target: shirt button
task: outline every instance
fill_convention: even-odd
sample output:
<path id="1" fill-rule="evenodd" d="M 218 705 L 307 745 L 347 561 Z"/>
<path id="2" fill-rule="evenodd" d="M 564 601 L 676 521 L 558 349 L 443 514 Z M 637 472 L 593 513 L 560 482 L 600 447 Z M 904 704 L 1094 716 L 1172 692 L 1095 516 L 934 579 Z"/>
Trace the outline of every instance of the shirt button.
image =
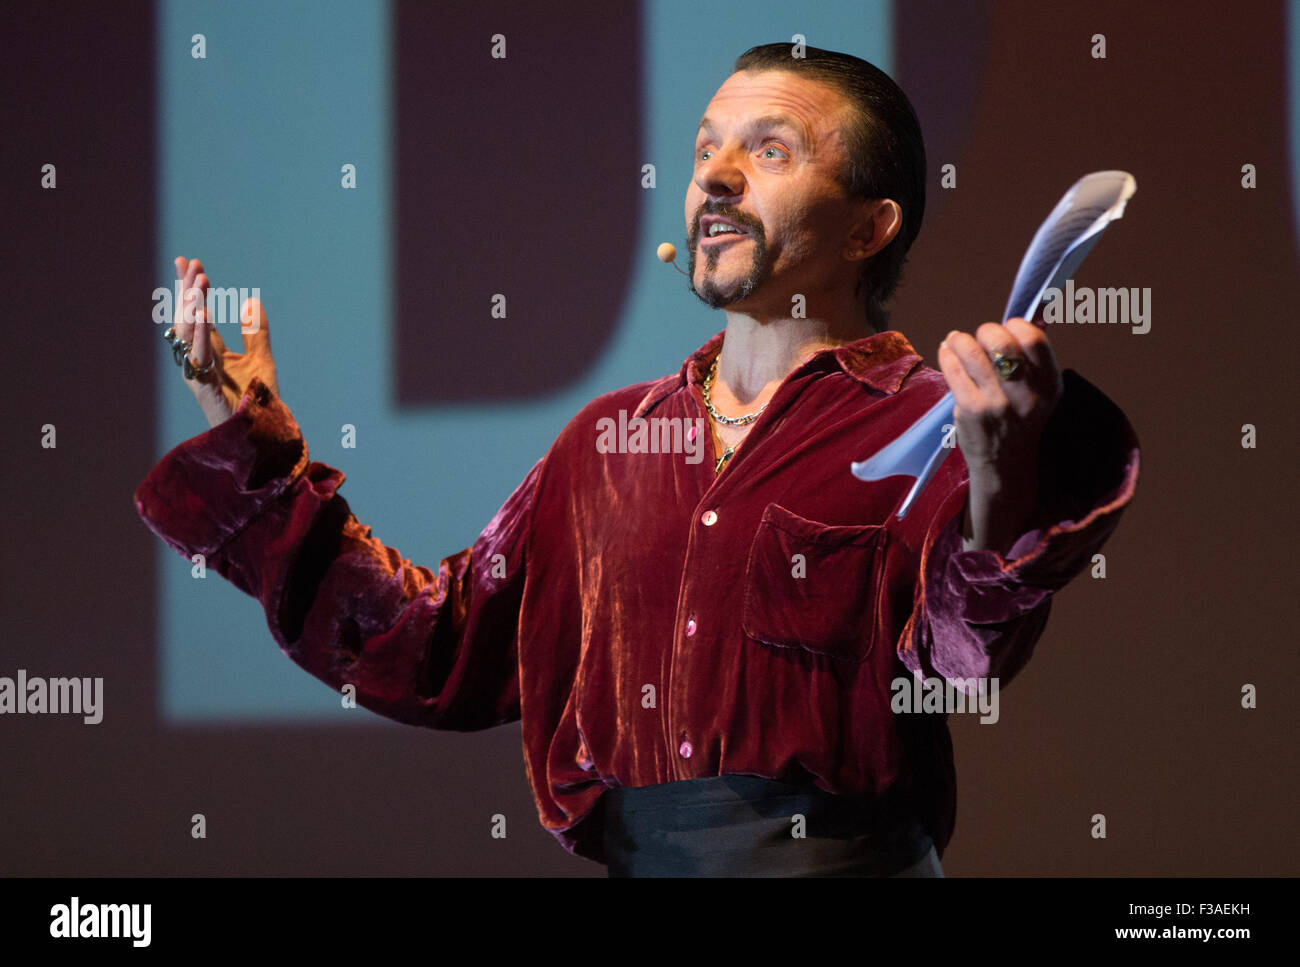
<path id="1" fill-rule="evenodd" d="M 717 513 L 713 510 L 708 510 L 703 514 L 701 519 L 703 524 L 706 526 L 712 526 L 717 521 L 718 517 Z"/>
<path id="2" fill-rule="evenodd" d="M 684 758 L 690 758 L 693 750 L 691 744 L 687 741 L 684 740 L 679 747 L 679 754 Z"/>
<path id="3" fill-rule="evenodd" d="M 687 636 L 692 636 L 696 633 L 697 624 L 695 618 L 691 616 L 686 624 L 685 630 Z"/>

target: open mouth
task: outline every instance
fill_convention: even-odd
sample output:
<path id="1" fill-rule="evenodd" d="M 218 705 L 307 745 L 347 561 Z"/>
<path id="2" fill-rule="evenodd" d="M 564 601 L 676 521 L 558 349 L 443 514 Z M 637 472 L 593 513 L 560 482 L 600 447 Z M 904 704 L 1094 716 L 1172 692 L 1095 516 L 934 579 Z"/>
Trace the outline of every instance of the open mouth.
<path id="1" fill-rule="evenodd" d="M 701 247 L 711 247 L 733 241 L 750 238 L 749 233 L 741 226 L 725 218 L 713 215 L 701 217 L 700 224 L 699 243 Z"/>

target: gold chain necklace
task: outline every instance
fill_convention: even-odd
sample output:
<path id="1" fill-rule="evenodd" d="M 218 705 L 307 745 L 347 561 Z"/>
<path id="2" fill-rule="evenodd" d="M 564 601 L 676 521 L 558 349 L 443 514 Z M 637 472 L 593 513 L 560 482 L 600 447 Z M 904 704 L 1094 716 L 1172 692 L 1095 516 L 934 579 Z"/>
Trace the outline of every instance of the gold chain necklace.
<path id="1" fill-rule="evenodd" d="M 715 357 L 712 365 L 703 382 L 703 396 L 707 411 L 717 422 L 733 425 L 747 425 L 753 423 L 767 407 L 767 403 L 752 413 L 735 418 L 729 417 L 719 412 L 713 405 L 711 399 L 711 392 L 716 376 L 719 357 Z"/>
<path id="2" fill-rule="evenodd" d="M 702 384 L 703 396 L 707 411 L 715 421 L 731 425 L 742 426 L 752 424 L 767 407 L 767 402 L 756 411 L 737 418 L 732 418 L 720 413 L 714 406 L 711 399 L 711 392 L 716 376 L 719 357 L 715 357 L 712 365 Z M 715 474 L 719 473 L 735 453 L 735 447 L 726 445 L 715 427 L 714 432 L 723 450 L 715 465 Z"/>

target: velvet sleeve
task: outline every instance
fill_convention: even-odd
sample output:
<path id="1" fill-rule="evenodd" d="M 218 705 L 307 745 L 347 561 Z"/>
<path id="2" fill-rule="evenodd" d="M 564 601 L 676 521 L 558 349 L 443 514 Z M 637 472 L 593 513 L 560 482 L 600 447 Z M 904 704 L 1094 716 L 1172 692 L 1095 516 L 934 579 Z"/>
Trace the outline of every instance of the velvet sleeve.
<path id="1" fill-rule="evenodd" d="M 533 493 L 543 460 L 537 463 L 472 546 L 442 560 L 434 571 L 411 563 L 361 525 L 337 491 L 346 477 L 340 470 L 309 460 L 306 445 L 290 411 L 261 380 L 253 379 L 232 418 L 172 449 L 150 472 L 134 494 L 136 510 L 151 530 L 187 559 L 202 553 L 209 567 L 262 604 L 273 639 L 294 662 L 335 689 L 355 685 L 357 704 L 404 723 L 454 730 L 480 729 L 520 719 L 517 638 Z"/>
<path id="2" fill-rule="evenodd" d="M 1139 463 L 1138 441 L 1132 427 L 1117 406 L 1072 369 L 1063 371 L 1064 392 L 1044 431 L 1040 454 L 1039 501 L 1028 528 L 1004 556 L 992 550 L 963 551 L 960 530 L 968 488 L 967 480 L 948 494 L 933 519 L 921 559 L 921 580 L 917 596 L 920 621 L 914 622 L 914 639 L 899 649 L 899 657 L 914 674 L 952 679 L 997 677 L 1003 687 L 1026 665 L 1047 621 L 1052 595 L 1088 566 L 1114 530 L 1135 489 Z"/>

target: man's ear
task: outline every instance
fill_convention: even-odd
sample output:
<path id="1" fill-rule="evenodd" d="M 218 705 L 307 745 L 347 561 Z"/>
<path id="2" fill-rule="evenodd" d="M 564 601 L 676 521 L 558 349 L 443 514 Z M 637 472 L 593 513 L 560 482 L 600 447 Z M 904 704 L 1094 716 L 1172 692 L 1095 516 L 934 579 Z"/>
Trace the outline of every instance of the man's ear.
<path id="1" fill-rule="evenodd" d="M 851 260 L 865 259 L 877 253 L 893 240 L 901 228 L 902 221 L 901 207 L 891 199 L 875 199 L 861 202 L 860 220 L 848 240 L 845 257 Z"/>

